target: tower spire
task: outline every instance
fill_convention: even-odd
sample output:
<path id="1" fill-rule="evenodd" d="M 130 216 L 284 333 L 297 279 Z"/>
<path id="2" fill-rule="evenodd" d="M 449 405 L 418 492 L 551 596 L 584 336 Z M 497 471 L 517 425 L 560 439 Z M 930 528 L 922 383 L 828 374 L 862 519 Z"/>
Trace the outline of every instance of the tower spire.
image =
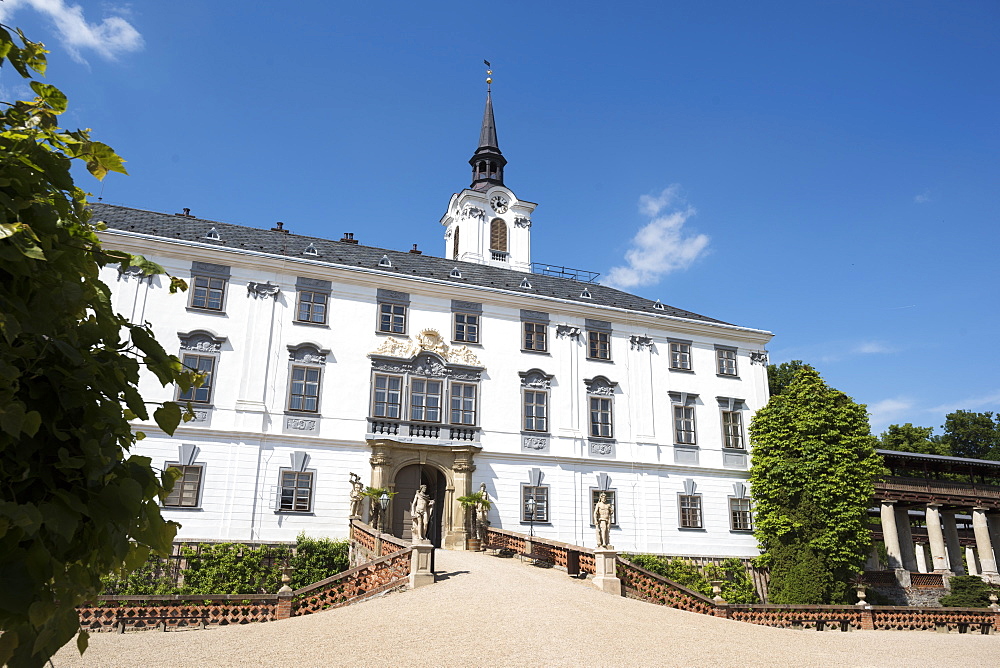
<path id="1" fill-rule="evenodd" d="M 492 71 L 489 61 L 484 60 L 487 70 L 487 95 L 478 148 L 469 162 L 472 167 L 473 177 L 471 188 L 475 190 L 486 190 L 492 185 L 503 185 L 503 170 L 506 164 L 506 160 L 499 149 L 491 95 Z"/>

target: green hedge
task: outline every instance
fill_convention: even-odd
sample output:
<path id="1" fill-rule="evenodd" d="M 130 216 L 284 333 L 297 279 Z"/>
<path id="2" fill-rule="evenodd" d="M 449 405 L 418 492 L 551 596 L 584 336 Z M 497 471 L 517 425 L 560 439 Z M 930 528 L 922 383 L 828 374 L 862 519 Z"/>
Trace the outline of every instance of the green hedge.
<path id="1" fill-rule="evenodd" d="M 300 533 L 295 546 L 253 546 L 240 543 L 200 544 L 199 549 L 183 546 L 181 552 L 188 562 L 186 567 L 177 574 L 170 572 L 168 559 L 152 557 L 140 568 L 128 574 L 114 573 L 102 578 L 104 595 L 239 594 L 276 593 L 281 585 L 281 568 L 286 562 L 293 567 L 291 587 L 297 589 L 340 573 L 349 568 L 349 545 L 347 540 L 334 540 L 327 538 L 311 538 Z M 182 580 L 184 585 L 178 586 L 177 582 Z"/>
<path id="2" fill-rule="evenodd" d="M 738 558 L 726 558 L 721 565 L 711 564 L 700 567 L 689 561 L 679 558 L 670 559 L 660 556 L 645 554 L 623 555 L 631 562 L 641 567 L 709 597 L 713 596 L 710 580 L 719 580 L 723 581 L 721 595 L 728 603 L 739 604 L 751 604 L 760 602 L 755 586 L 743 563 Z"/>

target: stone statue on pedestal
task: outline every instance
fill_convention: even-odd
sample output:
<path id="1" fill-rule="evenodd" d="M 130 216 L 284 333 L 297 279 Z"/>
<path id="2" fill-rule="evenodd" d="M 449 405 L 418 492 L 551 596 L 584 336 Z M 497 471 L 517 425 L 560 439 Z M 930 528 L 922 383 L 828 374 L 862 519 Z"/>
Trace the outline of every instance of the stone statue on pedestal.
<path id="1" fill-rule="evenodd" d="M 487 539 L 487 535 L 489 523 L 489 507 L 485 504 L 479 504 L 476 509 L 477 515 L 476 529 L 478 534 L 479 539 L 485 542 Z M 478 494 L 483 500 L 488 502 L 489 498 L 486 487 L 486 483 L 482 481 Z"/>
<path id="2" fill-rule="evenodd" d="M 350 494 L 351 507 L 350 512 L 350 517 L 361 517 L 364 486 L 359 476 L 352 472 L 349 474 L 352 487 Z"/>
<path id="3" fill-rule="evenodd" d="M 420 485 L 411 503 L 410 511 L 411 517 L 411 534 L 413 543 L 424 543 L 429 542 L 427 538 L 427 530 L 429 526 L 431 514 L 435 502 L 431 498 L 427 493 L 427 485 Z"/>
<path id="4" fill-rule="evenodd" d="M 603 549 L 610 549 L 613 547 L 610 543 L 610 527 L 614 511 L 614 505 L 607 502 L 607 496 L 605 492 L 600 493 L 599 500 L 595 505 L 593 513 L 593 521 L 595 525 L 597 538 L 598 548 Z"/>

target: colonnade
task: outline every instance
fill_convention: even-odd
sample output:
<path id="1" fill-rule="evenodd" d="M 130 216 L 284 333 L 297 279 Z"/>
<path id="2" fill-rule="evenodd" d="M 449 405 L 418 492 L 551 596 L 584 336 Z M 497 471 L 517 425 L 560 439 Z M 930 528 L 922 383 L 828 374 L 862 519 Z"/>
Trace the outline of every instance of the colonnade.
<path id="1" fill-rule="evenodd" d="M 957 575 L 967 574 L 962 561 L 955 510 L 943 510 L 941 504 L 931 503 L 926 505 L 925 512 L 927 535 L 931 559 L 928 565 L 923 543 L 915 543 L 910 528 L 908 507 L 897 507 L 896 500 L 881 500 L 880 505 L 882 531 L 889 562 L 888 569 L 903 569 L 913 572 L 953 573 Z M 969 567 L 968 575 L 979 575 L 990 581 L 1000 582 L 994 545 L 1000 549 L 1000 513 L 981 507 L 970 508 L 976 547 L 966 547 L 966 561 Z"/>

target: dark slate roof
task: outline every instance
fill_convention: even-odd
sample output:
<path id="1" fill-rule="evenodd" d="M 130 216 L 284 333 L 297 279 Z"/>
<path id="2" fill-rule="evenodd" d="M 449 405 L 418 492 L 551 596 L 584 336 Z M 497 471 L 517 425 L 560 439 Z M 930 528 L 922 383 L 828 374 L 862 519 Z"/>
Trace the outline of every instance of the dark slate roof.
<path id="1" fill-rule="evenodd" d="M 488 92 L 479 142 L 479 148 L 493 148 L 499 150 L 496 129 L 492 104 L 491 94 Z"/>
<path id="2" fill-rule="evenodd" d="M 921 463 L 927 463 L 930 468 L 944 470 L 991 469 L 994 475 L 996 469 L 1000 469 L 1000 461 L 965 458 L 950 456 L 879 449 L 875 451 L 888 461 L 908 462 L 912 464 Z"/>
<path id="3" fill-rule="evenodd" d="M 584 304 L 603 305 L 656 315 L 666 315 L 710 323 L 731 324 L 664 304 L 662 309 L 656 308 L 656 302 L 602 285 L 563 278 L 392 250 L 196 218 L 179 214 L 165 214 L 103 203 L 91 203 L 95 221 L 104 221 L 109 228 L 165 238 L 197 242 L 231 249 L 252 251 L 322 262 L 343 266 L 357 266 L 401 276 L 415 276 L 466 285 L 502 289 L 517 293 L 559 298 Z M 378 267 L 383 255 L 393 263 L 391 268 Z M 311 245 L 318 251 L 319 255 L 309 255 L 302 252 Z M 205 238 L 214 227 L 220 240 Z M 462 278 L 451 278 L 450 274 L 455 267 L 461 272 Z M 521 288 L 520 284 L 526 277 L 532 288 Z M 580 297 L 585 288 L 591 294 L 591 298 Z"/>

